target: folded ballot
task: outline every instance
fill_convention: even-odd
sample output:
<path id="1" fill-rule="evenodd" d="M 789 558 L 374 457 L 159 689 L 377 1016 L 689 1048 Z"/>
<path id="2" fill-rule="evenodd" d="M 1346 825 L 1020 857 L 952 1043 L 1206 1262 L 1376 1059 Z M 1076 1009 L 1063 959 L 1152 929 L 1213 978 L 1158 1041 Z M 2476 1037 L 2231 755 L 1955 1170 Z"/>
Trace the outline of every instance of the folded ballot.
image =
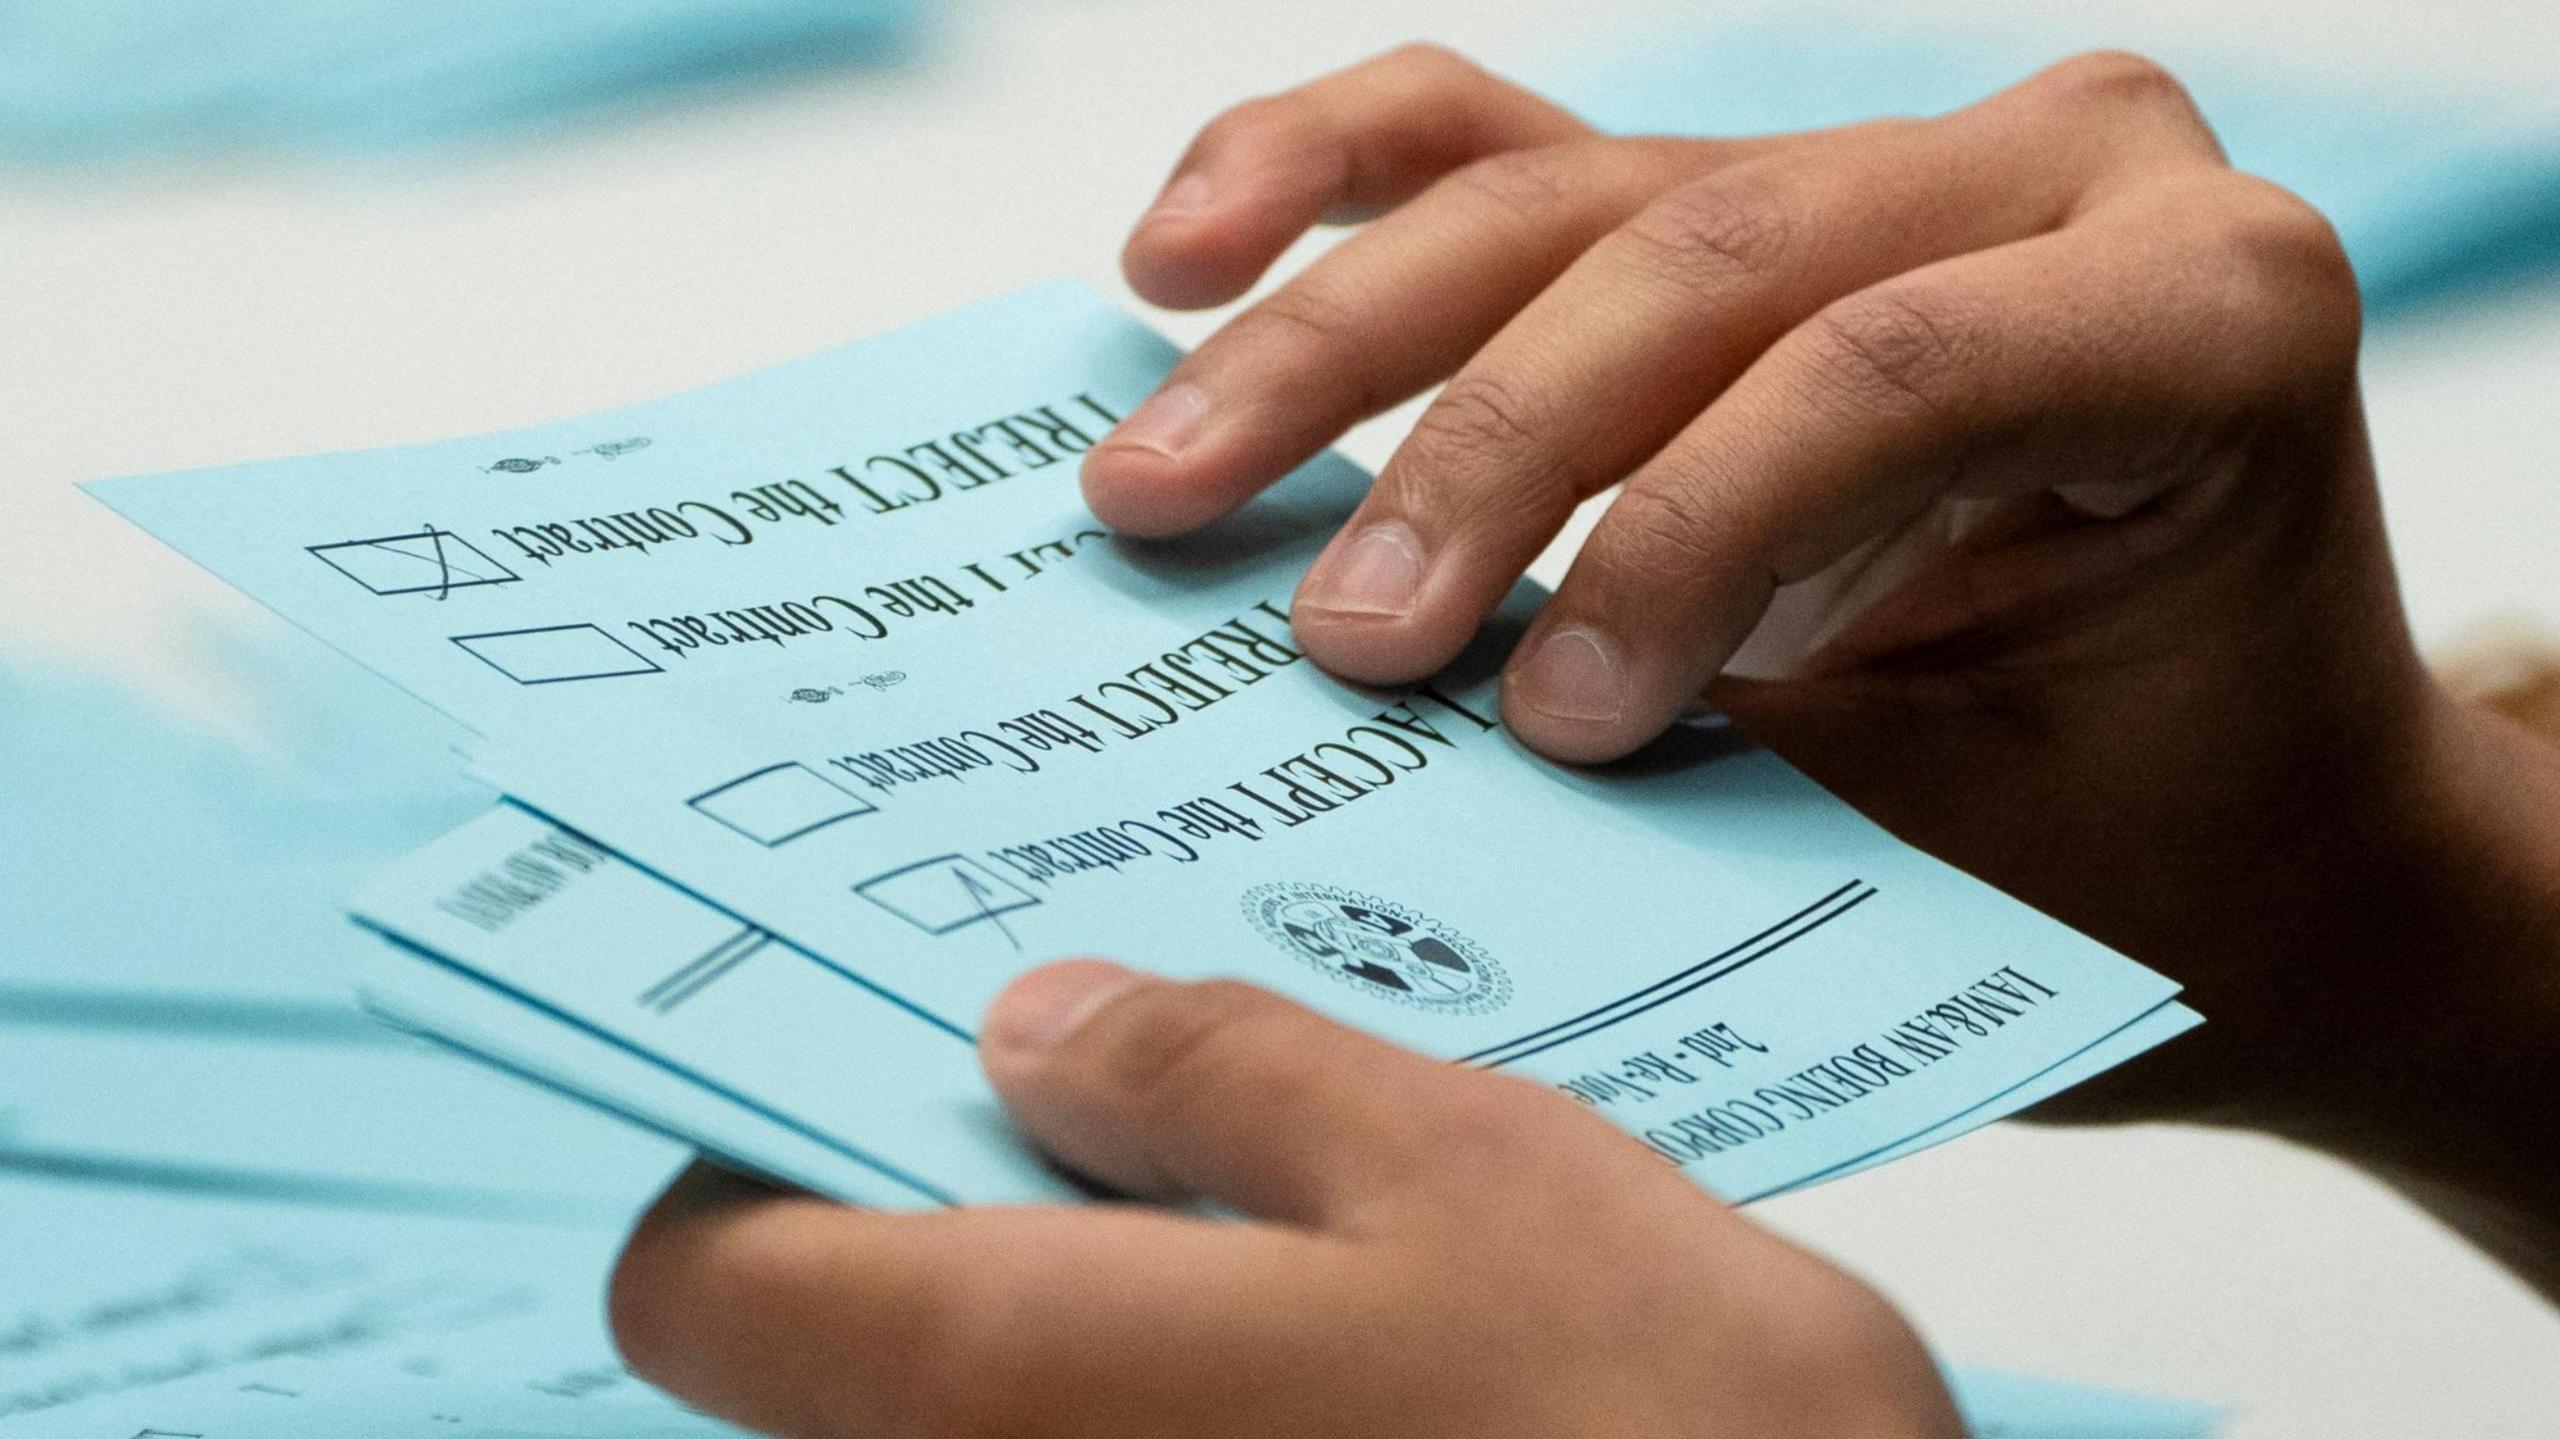
<path id="1" fill-rule="evenodd" d="M 1075 459 L 1157 383 L 1176 355 L 1162 339 L 1079 286 L 1041 287 L 767 372 L 582 421 L 491 437 L 99 483 L 100 497 L 231 581 L 477 732 L 467 763 L 508 802 L 381 874 L 355 908 L 391 944 L 360 980 L 371 1004 L 407 1024 L 747 1167 L 856 1202 L 892 1207 L 1079 1197 L 1015 1138 L 976 1069 L 971 1040 L 988 1001 L 1013 975 L 1063 953 L 1098 953 L 1171 976 L 1238 976 L 1423 1051 L 1556 1084 L 1720 1195 L 1745 1200 L 1873 1164 L 2011 1112 L 2196 1024 L 2172 982 L 1900 843 L 1710 714 L 1623 765 L 1584 772 L 1541 762 L 1506 735 L 1493 702 L 1500 657 L 1540 597 L 1525 583 L 1451 671 L 1404 691 L 1354 688 L 1318 671 L 1293 644 L 1286 608 L 1298 575 L 1367 481 L 1328 454 L 1199 536 L 1147 545 L 1107 534 L 1078 502 Z"/>

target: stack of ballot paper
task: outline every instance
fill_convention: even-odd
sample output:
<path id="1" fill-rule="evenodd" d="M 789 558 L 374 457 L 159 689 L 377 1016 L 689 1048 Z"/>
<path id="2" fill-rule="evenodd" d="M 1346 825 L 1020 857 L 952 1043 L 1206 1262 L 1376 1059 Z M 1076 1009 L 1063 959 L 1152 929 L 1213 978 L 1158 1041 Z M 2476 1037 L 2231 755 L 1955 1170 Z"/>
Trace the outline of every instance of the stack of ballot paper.
<path id="1" fill-rule="evenodd" d="M 1099 953 L 1173 976 L 1241 976 L 1420 1050 L 1562 1086 L 1718 1194 L 1741 1201 L 1836 1176 L 1953 1137 L 2134 1056 L 2198 1022 L 2167 980 L 1894 840 L 1734 730 L 1703 719 L 1613 770 L 1567 771 L 1523 753 L 1495 719 L 1494 665 L 1537 596 L 1524 586 L 1470 656 L 1429 684 L 1392 692 L 1352 688 L 1316 670 L 1293 645 L 1286 606 L 1301 569 L 1366 483 L 1354 466 L 1326 455 L 1198 537 L 1145 545 L 1107 535 L 1078 502 L 1076 458 L 1163 376 L 1174 350 L 1081 287 L 1034 289 L 784 367 L 607 415 L 500 436 L 97 483 L 100 499 L 471 730 L 461 760 L 505 802 L 379 874 L 354 908 L 387 941 L 359 983 L 382 1015 L 752 1170 L 852 1202 L 889 1208 L 1081 1197 L 1013 1135 L 975 1066 L 971 1037 L 990 998 L 1016 973 L 1064 953 Z"/>
<path id="2" fill-rule="evenodd" d="M 0 735 L 25 764 L 12 796 L 52 819 L 13 835 L 0 922 L 47 936 L 0 981 L 0 1436 L 732 1435 L 629 1381 L 602 1326 L 600 1294 L 619 1230 L 688 1149 L 852 1202 L 894 1208 L 1085 1195 L 1022 1146 L 976 1072 L 970 1037 L 989 997 L 1012 975 L 1055 954 L 1096 951 L 1175 975 L 1240 975 L 1426 1051 L 1562 1085 L 1716 1192 L 1742 1200 L 1878 1163 L 2009 1113 L 2196 1024 L 2169 982 L 1896 843 L 1729 728 L 1703 720 L 1611 772 L 1563 771 L 1518 751 L 1495 719 L 1491 667 L 1536 595 L 1524 588 L 1473 655 L 1426 687 L 1364 692 L 1317 673 L 1293 645 L 1285 607 L 1299 571 L 1365 481 L 1327 456 L 1204 536 L 1147 547 L 1106 535 L 1077 502 L 1076 458 L 1162 376 L 1170 347 L 1087 291 L 1043 287 L 771 372 L 590 420 L 487 439 L 101 483 L 107 501 L 435 709 L 285 646 L 220 639 L 227 669 L 298 719 L 299 737 L 262 763 L 136 718 L 109 695 L 1 676 Z M 2021 1439 L 2166 1439 L 2212 1432 L 2211 1407 L 1969 1369 L 1948 1376 L 1976 1433 Z M 372 944 L 323 896 L 377 869 L 355 904 Z M 347 1023 L 346 980 L 391 1026 Z M 660 1132 L 592 1118 L 517 1078 Z M 368 963 L 328 977 L 338 935 Z M 155 876 L 135 856 L 191 855 Z"/>

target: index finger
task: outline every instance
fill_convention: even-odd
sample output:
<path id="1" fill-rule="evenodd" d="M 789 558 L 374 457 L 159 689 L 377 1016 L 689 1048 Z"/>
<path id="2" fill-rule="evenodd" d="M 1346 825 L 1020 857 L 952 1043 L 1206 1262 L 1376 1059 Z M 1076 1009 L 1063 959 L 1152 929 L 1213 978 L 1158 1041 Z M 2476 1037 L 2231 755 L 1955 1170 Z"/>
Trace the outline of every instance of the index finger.
<path id="1" fill-rule="evenodd" d="M 1152 302 L 1175 308 L 1201 308 L 1235 299 L 1302 233 L 1325 219 L 1350 219 L 1398 204 L 1453 170 L 1489 155 L 1589 136 L 1590 128 L 1555 105 L 1438 46 L 1412 43 L 1276 96 L 1246 102 L 1214 118 L 1197 136 L 1128 242 L 1122 262 L 1133 289 Z"/>
<path id="2" fill-rule="evenodd" d="M 1230 321 L 1176 365 L 1155 394 L 1086 455 L 1081 472 L 1086 501 L 1113 528 L 1140 535 L 1178 534 L 1221 517 L 1313 456 L 1346 429 L 1445 378 L 1585 249 L 1674 177 L 1748 153 L 1749 142 L 1640 142 L 1593 140 L 1509 152 L 1463 168 L 1342 244 Z"/>

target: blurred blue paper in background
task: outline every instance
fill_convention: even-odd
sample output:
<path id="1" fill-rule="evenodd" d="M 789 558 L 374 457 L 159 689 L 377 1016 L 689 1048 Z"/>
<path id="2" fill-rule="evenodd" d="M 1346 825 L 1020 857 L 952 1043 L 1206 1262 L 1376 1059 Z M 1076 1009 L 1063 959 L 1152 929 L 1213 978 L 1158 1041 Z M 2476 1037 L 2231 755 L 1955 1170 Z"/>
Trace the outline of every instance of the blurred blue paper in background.
<path id="1" fill-rule="evenodd" d="M 2560 268 L 2560 116 L 2515 114 L 2495 104 L 2414 92 L 2397 94 L 2243 65 L 2210 53 L 2157 55 L 2185 80 L 2237 167 L 2281 182 L 2325 211 L 2336 225 L 2358 270 L 2369 313 L 2382 318 Z M 1603 129 L 1624 133 L 1756 134 L 1833 125 L 1881 116 L 1941 114 L 2003 88 L 2086 44 L 2039 38 L 2034 27 L 1995 32 L 1837 11 L 1793 9 L 1781 14 L 1663 25 L 1544 81 L 1544 88 Z"/>
<path id="2" fill-rule="evenodd" d="M 218 1193 L 295 1198 L 378 1208 L 482 1215 L 618 1217 L 664 1185 L 690 1151 L 544 1089 L 492 1071 L 440 1047 L 379 1026 L 374 1044 L 315 1043 L 302 1036 L 132 1034 L 61 1025 L 0 1023 L 0 1173 L 46 1174 Z"/>
<path id="3" fill-rule="evenodd" d="M 919 0 L 295 0 L 0 0 L 0 160 L 25 165 L 70 165 L 229 149 L 356 150 L 436 141 L 758 76 L 889 59 L 913 28 Z"/>
<path id="4" fill-rule="evenodd" d="M 607 1221 L 537 1223 L 376 1212 L 318 1204 L 65 1183 L 0 1173 L 0 1233 L 9 1237 L 6 1285 L 0 1287 L 0 1433 L 46 1432 L 28 1416 L 59 1407 L 108 1400 L 156 1385 L 253 1371 L 287 1357 L 334 1365 L 394 1365 L 411 1373 L 519 1384 L 620 1373 L 603 1320 L 604 1279 L 636 1202 Z M 138 1429 L 75 1421 L 63 1432 L 131 1435 Z"/>
<path id="5" fill-rule="evenodd" d="M 2221 1407 L 2186 1399 L 2135 1393 L 2003 1371 L 1956 1367 L 1944 1374 L 1973 1439 L 2208 1439 L 2222 1430 L 2228 1413 Z"/>
<path id="6" fill-rule="evenodd" d="M 377 1407 L 363 1420 L 332 1404 L 336 1424 L 298 1421 L 289 1409 L 229 1429 L 259 1435 L 441 1433 L 460 1439 L 525 1439 L 530 1433 L 701 1434 L 717 1425 L 665 1425 L 672 1412 L 622 1371 L 603 1321 L 605 1279 L 627 1221 L 541 1224 L 374 1213 L 313 1204 L 101 1188 L 0 1174 L 0 1232 L 14 1237 L 8 1296 L 0 1306 L 0 1433 L 33 1435 L 133 1435 L 145 1425 L 219 1435 L 238 1414 L 220 1402 L 258 1380 L 283 1397 L 312 1393 Z M 1948 1377 L 1976 1439 L 2205 1439 L 2218 1413 L 2205 1405 L 1981 1369 L 1954 1368 Z M 594 1416 L 611 1423 L 567 1426 L 565 1411 L 465 1418 L 497 1391 L 618 1403 Z M 413 1385 L 428 1385 L 444 1425 L 414 1428 L 390 1422 L 415 1408 Z"/>
<path id="7" fill-rule="evenodd" d="M 352 971 L 380 942 L 345 918 L 344 899 L 367 872 L 486 810 L 494 796 L 460 775 L 460 727 L 280 621 L 260 616 L 200 637 L 252 708 L 231 726 L 190 718 L 112 680 L 26 666 L 0 669 L 0 950 L 0 1171 L 71 1175 L 209 1192 L 281 1194 L 391 1207 L 479 1206 L 506 1213 L 557 1200 L 628 1207 L 656 1188 L 682 1156 L 676 1146 L 383 1027 L 353 1005 Z"/>
<path id="8" fill-rule="evenodd" d="M 209 630 L 203 641 L 245 693 L 270 707 L 238 735 L 161 708 L 138 691 L 100 677 L 0 664 L 0 813 L 0 941 L 10 957 L 0 969 L 0 1019 L 199 1032 L 238 1030 L 375 1037 L 379 1027 L 353 1009 L 348 978 L 354 959 L 377 942 L 347 921 L 342 900 L 368 871 L 487 809 L 492 794 L 462 777 L 453 746 L 465 732 L 400 691 L 283 624 L 266 619 L 237 629 Z"/>

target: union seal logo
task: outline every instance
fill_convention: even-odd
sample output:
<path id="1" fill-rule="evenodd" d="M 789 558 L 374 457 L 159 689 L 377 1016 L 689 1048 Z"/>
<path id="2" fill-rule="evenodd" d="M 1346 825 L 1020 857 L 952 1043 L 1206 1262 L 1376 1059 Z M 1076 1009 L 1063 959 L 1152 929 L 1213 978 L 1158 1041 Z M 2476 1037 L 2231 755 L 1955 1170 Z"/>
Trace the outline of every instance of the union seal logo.
<path id="1" fill-rule="evenodd" d="M 1261 885 L 1245 893 L 1242 905 L 1248 920 L 1267 940 L 1338 979 L 1378 998 L 1429 1011 L 1469 1015 L 1489 1013 L 1506 1005 L 1511 997 L 1511 983 L 1501 967 L 1474 942 L 1444 925 L 1390 900 L 1333 886 L 1288 882 Z"/>

